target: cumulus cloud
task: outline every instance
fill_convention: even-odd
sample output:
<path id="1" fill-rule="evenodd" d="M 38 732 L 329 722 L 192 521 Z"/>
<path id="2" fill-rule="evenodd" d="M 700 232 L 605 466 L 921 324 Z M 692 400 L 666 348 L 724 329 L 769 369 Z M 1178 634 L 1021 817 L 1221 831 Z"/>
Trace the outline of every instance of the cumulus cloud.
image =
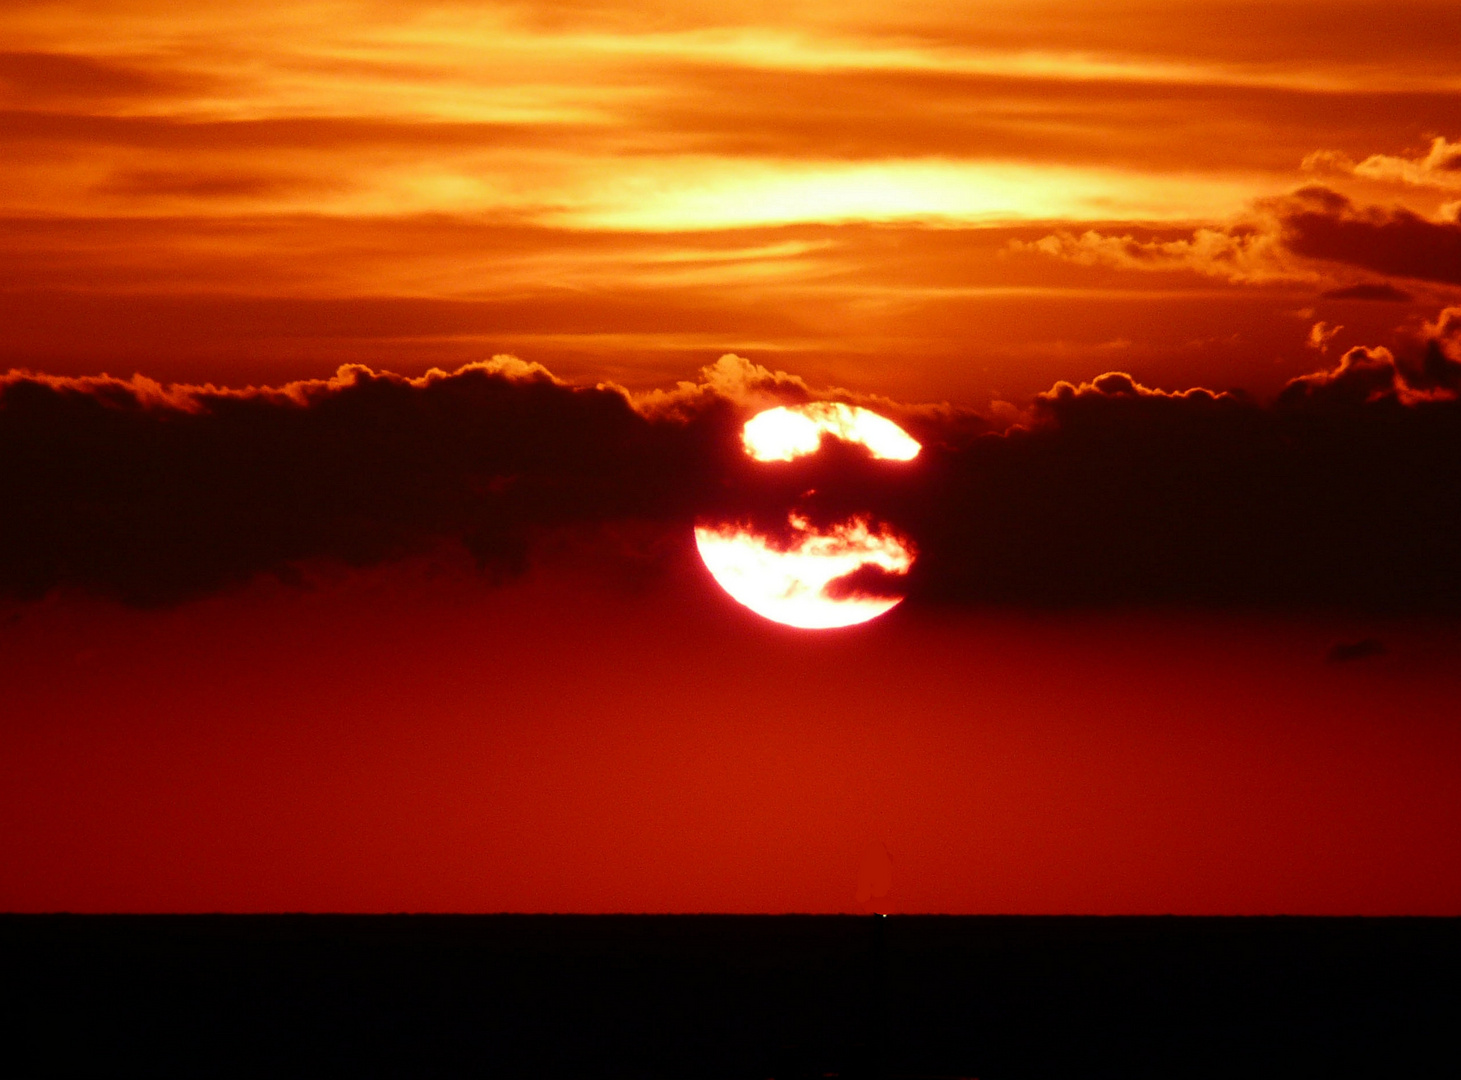
<path id="1" fill-rule="evenodd" d="M 914 531 L 924 553 L 920 594 L 927 599 L 1024 604 L 1196 604 L 1359 608 L 1377 610 L 1461 610 L 1461 411 L 1452 391 L 1416 386 L 1384 350 L 1351 350 L 1335 369 L 1293 384 L 1271 405 L 1234 393 L 1161 391 L 1116 372 L 1081 385 L 1061 384 L 1038 398 L 1033 423 L 1003 436 L 986 438 L 943 466 L 948 489 L 959 491 L 958 510 L 933 514 Z"/>
<path id="2" fill-rule="evenodd" d="M 1447 190 L 1461 188 L 1461 142 L 1450 142 L 1444 137 L 1433 138 L 1427 153 L 1412 156 L 1375 154 L 1357 162 L 1343 152 L 1328 150 L 1315 151 L 1303 160 L 1302 166 L 1306 171 L 1322 175 L 1350 175 L 1373 181 Z"/>
<path id="3" fill-rule="evenodd" d="M 576 522 L 684 515 L 684 501 L 705 471 L 695 430 L 687 423 L 649 423 L 618 390 L 570 387 L 533 365 L 504 358 L 413 380 L 347 366 L 334 379 L 239 391 L 204 387 L 165 387 L 145 379 L 67 379 L 12 373 L 0 385 L 0 594 L 31 599 L 59 586 L 74 587 L 142 605 L 171 603 L 271 572 L 288 578 L 300 562 L 323 559 L 359 566 L 417 553 L 451 541 L 502 573 L 522 568 L 535 532 Z"/>
<path id="4" fill-rule="evenodd" d="M 729 356 L 671 392 L 633 397 L 615 386 L 577 387 L 511 357 L 411 379 L 348 366 L 332 379 L 242 390 L 164 385 L 144 379 L 71 379 L 13 372 L 0 383 L 0 596 L 32 600 L 58 588 L 81 590 L 141 605 L 176 603 L 269 573 L 288 580 L 314 561 L 360 567 L 447 547 L 470 553 L 491 575 L 520 573 L 552 537 L 587 530 L 611 550 L 618 539 L 646 536 L 664 552 L 691 552 L 692 524 L 707 515 L 742 518 L 773 536 L 791 499 L 829 520 L 869 511 L 908 534 L 921 554 L 912 574 L 913 609 L 935 603 L 1280 605 L 1461 612 L 1461 309 L 1446 309 L 1429 325 L 1423 348 L 1350 348 L 1334 366 L 1291 382 L 1273 402 L 1200 388 L 1167 391 L 1115 372 L 1086 383 L 1058 383 L 1034 400 L 1018 425 L 997 431 L 947 407 L 902 407 L 926 449 L 914 462 L 885 462 L 835 440 L 821 453 L 786 463 L 757 464 L 740 452 L 739 424 L 768 399 L 823 395 L 798 378 Z"/>
<path id="5" fill-rule="evenodd" d="M 655 389 L 632 396 L 635 404 L 645 415 L 683 419 L 696 415 L 709 406 L 722 401 L 756 411 L 781 405 L 805 403 L 813 399 L 813 391 L 801 377 L 762 366 L 734 354 L 725 354 L 712 364 L 701 369 L 699 381 L 682 381 L 671 391 Z"/>
<path id="6" fill-rule="evenodd" d="M 1461 367 L 1445 363 L 1424 362 L 1408 372 L 1402 369 L 1391 352 L 1384 347 L 1369 348 L 1358 346 L 1347 351 L 1334 369 L 1305 375 L 1291 380 L 1277 398 L 1281 405 L 1290 405 L 1302 401 L 1322 401 L 1354 405 L 1375 403 L 1388 399 L 1410 404 L 1426 401 L 1454 401 L 1461 386 Z"/>
<path id="7" fill-rule="evenodd" d="M 1079 236 L 1060 232 L 1031 243 L 1017 242 L 1013 246 L 1081 264 L 1150 271 L 1189 271 L 1238 283 L 1259 284 L 1275 282 L 1322 283 L 1354 268 L 1389 277 L 1451 285 L 1461 284 L 1461 223 L 1447 218 L 1430 219 L 1403 207 L 1360 206 L 1339 192 L 1320 185 L 1308 185 L 1282 197 L 1258 201 L 1243 219 L 1223 227 L 1198 228 L 1189 238 L 1140 240 L 1128 235 L 1116 237 L 1089 230 Z M 1403 294 L 1385 282 L 1338 287 L 1329 293 L 1348 294 L 1353 298 L 1396 299 Z"/>
<path id="8" fill-rule="evenodd" d="M 1461 225 L 1453 221 L 1431 220 L 1405 208 L 1359 207 L 1341 194 L 1322 187 L 1308 187 L 1295 192 L 1283 206 L 1278 216 L 1284 248 L 1294 255 L 1313 260 L 1357 267 L 1385 275 L 1446 284 L 1461 284 Z"/>
<path id="9" fill-rule="evenodd" d="M 1321 279 L 1318 272 L 1297 265 L 1283 246 L 1282 237 L 1270 222 L 1257 220 L 1224 228 L 1199 228 L 1187 238 L 1163 239 L 1138 239 L 1131 235 L 1111 236 L 1090 229 L 1078 235 L 1062 231 L 1032 242 L 1012 241 L 1011 248 L 1036 252 L 1083 265 L 1147 271 L 1190 271 L 1239 283 L 1263 283 L 1287 281 L 1310 282 Z"/>
<path id="10" fill-rule="evenodd" d="M 656 389 L 628 395 L 637 409 L 652 418 L 688 419 L 727 403 L 747 413 L 783 405 L 803 404 L 815 400 L 840 402 L 865 407 L 889 418 L 920 437 L 962 442 L 991 430 L 1008 426 L 1010 418 L 1007 414 L 995 420 L 970 410 L 943 403 L 908 403 L 877 395 L 836 387 L 814 389 L 800 376 L 762 366 L 735 354 L 725 354 L 714 363 L 700 369 L 698 381 L 680 381 L 673 390 Z"/>
<path id="11" fill-rule="evenodd" d="M 1443 309 L 1435 319 L 1424 324 L 1423 331 L 1426 339 L 1450 358 L 1461 362 L 1461 307 L 1454 306 Z"/>

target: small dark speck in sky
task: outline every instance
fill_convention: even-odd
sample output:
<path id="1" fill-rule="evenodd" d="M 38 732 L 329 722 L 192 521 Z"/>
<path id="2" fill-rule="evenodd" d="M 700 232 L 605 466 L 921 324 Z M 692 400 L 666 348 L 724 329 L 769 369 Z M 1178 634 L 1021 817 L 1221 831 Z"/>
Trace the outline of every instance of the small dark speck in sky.
<path id="1" fill-rule="evenodd" d="M 1331 647 L 1325 659 L 1330 663 L 1346 663 L 1383 655 L 1388 651 L 1380 640 L 1373 638 L 1365 638 L 1354 642 L 1340 642 Z"/>

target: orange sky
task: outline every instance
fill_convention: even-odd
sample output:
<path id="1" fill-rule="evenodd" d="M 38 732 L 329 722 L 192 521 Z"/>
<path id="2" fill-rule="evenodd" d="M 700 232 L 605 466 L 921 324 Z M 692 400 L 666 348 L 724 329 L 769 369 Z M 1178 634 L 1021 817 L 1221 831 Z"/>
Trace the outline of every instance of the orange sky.
<path id="1" fill-rule="evenodd" d="M 1453 0 L 762 2 L 11 2 L 0 7 L 0 841 L 0 910 L 847 910 L 869 845 L 892 853 L 896 911 L 1461 913 L 1461 746 L 1457 734 L 1461 520 L 1461 6 Z M 914 492 L 901 496 L 921 558 L 908 600 L 866 628 L 817 638 L 761 624 L 720 595 L 690 554 L 694 515 L 717 501 L 761 507 L 746 465 L 715 441 L 761 404 L 824 397 L 883 409 L 925 441 Z M 845 456 L 825 476 L 861 488 Z M 237 394 L 167 384 L 288 388 Z"/>
<path id="2" fill-rule="evenodd" d="M 233 383 L 327 374 L 342 360 L 363 360 L 411 373 L 509 351 L 568 375 L 663 386 L 729 350 L 827 382 L 922 399 L 982 404 L 1119 367 L 1155 385 L 1238 384 L 1263 392 L 1316 365 L 1303 345 L 1315 320 L 1346 327 L 1332 345 L 1382 344 L 1454 299 L 1458 282 L 1396 277 L 1410 304 L 1322 300 L 1319 294 L 1381 277 L 1352 252 L 1314 260 L 1270 242 L 1229 259 L 1210 241 L 1138 263 L 1076 238 L 1086 232 L 1179 242 L 1265 215 L 1254 205 L 1318 180 L 1364 204 L 1407 206 L 1437 223 L 1454 216 L 1461 173 L 1424 165 L 1434 138 L 1455 138 L 1461 86 L 1449 43 L 1461 36 L 1461 13 L 1450 3 L 926 3 L 892 14 L 884 4 L 306 3 L 279 4 L 15 3 L 0 13 L 3 273 L 4 363 L 74 374 L 101 370 Z"/>

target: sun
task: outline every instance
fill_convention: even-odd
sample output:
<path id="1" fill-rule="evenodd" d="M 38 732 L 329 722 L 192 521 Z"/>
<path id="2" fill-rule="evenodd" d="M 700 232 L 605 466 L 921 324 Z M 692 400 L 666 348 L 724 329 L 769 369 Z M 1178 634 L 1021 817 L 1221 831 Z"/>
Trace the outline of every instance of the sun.
<path id="1" fill-rule="evenodd" d="M 875 458 L 910 462 L 921 450 L 921 445 L 895 423 L 863 407 L 831 402 L 816 402 L 804 405 L 776 407 L 759 413 L 744 425 L 742 440 L 746 452 L 757 461 L 788 461 L 818 451 L 823 434 L 833 434 L 844 441 L 866 446 Z"/>
<path id="2" fill-rule="evenodd" d="M 776 539 L 760 534 L 743 521 L 697 524 L 694 536 L 701 559 L 722 589 L 743 606 L 772 621 L 803 629 L 831 629 L 864 623 L 892 609 L 904 599 L 896 584 L 909 573 L 917 555 L 913 543 L 889 524 L 876 521 L 871 514 L 858 514 L 830 524 L 817 525 L 795 506 L 787 511 L 786 528 Z M 745 423 L 742 433 L 743 450 L 756 462 L 790 462 L 819 451 L 824 434 L 866 447 L 874 459 L 907 462 L 917 457 L 922 447 L 897 424 L 863 407 L 820 402 L 765 410 Z"/>

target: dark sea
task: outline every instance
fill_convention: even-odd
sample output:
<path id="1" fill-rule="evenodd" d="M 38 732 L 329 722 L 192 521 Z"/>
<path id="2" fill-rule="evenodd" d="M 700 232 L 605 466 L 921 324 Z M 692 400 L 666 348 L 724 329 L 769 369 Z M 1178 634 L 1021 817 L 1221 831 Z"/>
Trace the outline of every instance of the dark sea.
<path id="1" fill-rule="evenodd" d="M 754 1080 L 838 1077 L 951 1078 L 1461 1076 L 1461 919 L 816 916 L 53 916 L 0 916 L 0 1049 L 8 1076 L 732 1078 Z"/>

